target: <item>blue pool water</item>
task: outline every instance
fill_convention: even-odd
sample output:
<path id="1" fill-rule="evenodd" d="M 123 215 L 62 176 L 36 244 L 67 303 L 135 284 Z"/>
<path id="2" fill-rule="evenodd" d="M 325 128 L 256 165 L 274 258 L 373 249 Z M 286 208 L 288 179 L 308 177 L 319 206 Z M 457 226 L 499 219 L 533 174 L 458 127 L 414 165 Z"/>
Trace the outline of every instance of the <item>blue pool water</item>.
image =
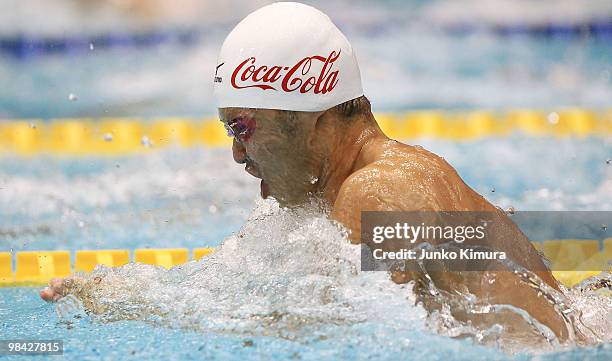
<path id="1" fill-rule="evenodd" d="M 27 158 L 0 153 L 0 251 L 216 246 L 223 249 L 211 258 L 167 271 L 145 266 L 128 266 L 115 271 L 103 269 L 97 271 L 115 281 L 113 288 L 102 287 L 95 303 L 108 308 L 100 316 L 84 315 L 81 306 L 63 302 L 57 306 L 40 302 L 35 288 L 0 288 L 0 339 L 63 339 L 66 359 L 151 360 L 207 359 L 316 360 L 324 359 L 441 360 L 612 360 L 606 313 L 612 308 L 609 300 L 572 296 L 594 327 L 608 330 L 605 344 L 585 347 L 524 347 L 503 339 L 483 346 L 472 340 L 492 338 L 489 333 L 458 326 L 441 314 L 428 317 L 407 287 L 392 284 L 385 275 L 354 272 L 355 251 L 327 221 L 308 214 L 298 217 L 269 211 L 275 205 L 258 201 L 259 183 L 233 162 L 229 149 L 167 148 L 144 155 L 76 158 L 42 155 Z M 526 29 L 539 26 L 605 23 L 612 18 L 612 6 L 604 0 L 578 6 L 573 0 L 548 3 L 473 1 L 314 1 L 309 2 L 328 13 L 353 43 L 360 63 L 365 90 L 376 111 L 402 111 L 406 109 L 485 109 L 535 108 L 550 111 L 568 106 L 601 109 L 610 108 L 612 96 L 612 41 L 604 36 L 549 34 L 501 34 L 490 29 Z M 107 47 L 84 43 L 66 50 L 40 53 L 26 51 L 20 56 L 0 51 L 0 118 L 113 117 L 214 116 L 211 82 L 221 41 L 232 26 L 262 1 L 193 2 L 197 9 L 175 6 L 158 22 L 149 22 L 108 6 L 114 2 L 91 2 L 85 10 L 75 1 L 10 0 L 0 4 L 0 39 L 97 39 L 141 32 L 193 31 L 198 35 L 186 43 L 160 42 L 155 45 Z M 462 142 L 426 139 L 410 140 L 446 158 L 469 185 L 499 207 L 521 210 L 612 210 L 612 139 L 601 137 L 575 138 L 537 138 L 519 135 Z"/>
<path id="2" fill-rule="evenodd" d="M 352 42 L 359 61 L 365 92 L 377 111 L 423 108 L 537 108 L 551 110 L 566 106 L 609 108 L 612 97 L 612 42 L 610 37 L 585 36 L 505 36 L 490 30 L 500 26 L 524 27 L 541 24 L 576 25 L 611 21 L 612 9 L 608 1 L 593 1 L 578 5 L 573 1 L 540 4 L 506 1 L 495 4 L 490 1 L 471 1 L 459 3 L 453 0 L 413 1 L 316 1 L 306 1 L 328 13 Z M 218 51 L 226 34 L 243 17 L 266 1 L 233 1 L 218 3 L 206 2 L 192 12 L 186 5 L 181 18 L 170 12 L 143 30 L 192 29 L 201 35 L 188 46 L 166 43 L 145 47 L 90 47 L 85 39 L 81 48 L 21 58 L 0 51 L 0 80 L 12 86 L 0 87 L 0 118 L 26 118 L 116 116 L 198 116 L 215 114 L 211 83 Z M 91 11 L 83 16 L 69 17 L 80 10 L 72 1 L 61 0 L 53 5 L 33 0 L 25 2 L 11 0 L 0 7 L 0 37 L 51 38 L 67 39 L 135 31 L 126 14 L 107 11 L 98 20 Z M 33 21 L 16 21 L 12 15 L 15 8 Z M 448 32 L 449 27 L 483 29 L 475 32 Z M 67 100 L 70 93 L 78 97 L 77 101 Z"/>
<path id="3" fill-rule="evenodd" d="M 149 154 L 112 158 L 67 158 L 52 156 L 26 158 L 4 155 L 0 164 L 0 242 L 5 250 L 130 248 L 149 247 L 192 247 L 215 246 L 244 223 L 258 195 L 259 186 L 257 180 L 245 173 L 240 165 L 234 163 L 229 149 L 217 148 L 170 149 Z M 607 138 L 593 137 L 583 139 L 535 138 L 516 135 L 508 138 L 493 138 L 457 143 L 430 139 L 410 140 L 411 144 L 420 144 L 445 158 L 456 168 L 467 183 L 495 204 L 505 209 L 511 206 L 518 210 L 612 210 L 612 165 L 606 162 L 612 154 L 612 142 Z"/>
<path id="4" fill-rule="evenodd" d="M 226 256 L 208 268 L 194 264 L 168 272 L 145 268 L 126 269 L 114 277 L 130 281 L 116 290 L 128 298 L 118 301 L 112 293 L 100 297 L 113 305 L 108 315 L 73 318 L 82 311 L 56 312 L 56 307 L 39 301 L 36 288 L 0 289 L 1 334 L 3 338 L 57 338 L 65 340 L 67 359 L 126 358 L 149 360 L 192 359 L 310 359 L 333 358 L 368 359 L 517 359 L 607 359 L 612 353 L 610 344 L 541 353 L 534 349 L 511 355 L 491 346 L 481 346 L 468 339 L 453 339 L 415 303 L 410 290 L 391 284 L 383 274 L 347 275 L 335 258 L 326 261 L 311 250 L 313 242 L 321 242 L 317 247 L 333 247 L 324 252 L 352 262 L 351 249 L 320 220 L 300 219 L 306 226 L 298 226 L 280 218 L 262 226 L 247 220 L 257 197 L 258 183 L 232 161 L 229 149 L 170 148 L 144 155 L 109 158 L 20 157 L 5 155 L 0 163 L 0 211 L 1 248 L 7 250 L 216 246 L 226 238 Z M 531 138 L 516 136 L 459 143 L 427 139 L 411 140 L 445 157 L 468 183 L 497 205 L 525 210 L 611 209 L 612 165 L 605 163 L 612 147 L 608 139 L 594 137 L 585 139 Z M 146 316 L 146 306 L 165 309 L 162 318 Z M 240 247 L 235 249 L 235 234 L 246 223 Z M 120 320 L 128 309 L 133 321 Z M 598 318 L 602 309 L 593 307 Z"/>
<path id="5" fill-rule="evenodd" d="M 15 338 L 64 339 L 65 360 L 117 360 L 122 359 L 145 360 L 241 360 L 249 359 L 270 360 L 372 359 L 387 360 L 529 360 L 535 357 L 525 354 L 511 357 L 493 349 L 474 345 L 468 340 L 451 340 L 416 328 L 412 330 L 394 334 L 393 340 L 378 336 L 395 330 L 384 330 L 375 324 L 365 323 L 349 326 L 330 326 L 299 341 L 295 341 L 271 337 L 258 337 L 212 333 L 203 333 L 152 326 L 140 321 L 122 321 L 104 324 L 86 319 L 76 320 L 71 324 L 59 323 L 51 306 L 41 303 L 32 289 L 26 288 L 3 289 L 0 301 L 0 336 Z M 537 356 L 537 360 L 607 360 L 612 352 L 610 343 L 598 346 Z M 14 356 L 14 360 L 22 360 L 25 356 Z"/>

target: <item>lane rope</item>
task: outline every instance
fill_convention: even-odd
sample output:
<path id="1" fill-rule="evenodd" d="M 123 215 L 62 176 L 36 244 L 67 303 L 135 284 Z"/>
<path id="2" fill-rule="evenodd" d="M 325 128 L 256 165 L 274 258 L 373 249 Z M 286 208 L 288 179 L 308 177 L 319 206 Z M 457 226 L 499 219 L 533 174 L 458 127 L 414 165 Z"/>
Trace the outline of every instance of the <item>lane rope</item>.
<path id="1" fill-rule="evenodd" d="M 180 28 L 167 28 L 159 30 L 146 30 L 135 32 L 123 32 L 117 31 L 104 33 L 84 35 L 79 34 L 67 36 L 55 36 L 47 34 L 12 34 L 0 36 L 0 52 L 22 60 L 48 55 L 61 54 L 83 54 L 96 49 L 123 49 L 146 48 L 167 45 L 193 46 L 205 39 L 208 33 L 215 30 L 210 27 L 182 27 Z M 490 24 L 483 22 L 442 25 L 438 27 L 452 36 L 459 36 L 477 33 L 491 33 L 498 36 L 507 37 L 520 37 L 531 36 L 539 38 L 570 39 L 583 38 L 607 40 L 612 37 L 612 19 L 601 18 L 599 19 L 588 19 L 574 23 L 548 22 L 529 24 Z M 392 28 L 394 24 L 387 24 L 383 25 Z"/>
<path id="2" fill-rule="evenodd" d="M 74 259 L 70 251 L 32 251 L 16 252 L 14 255 L 8 252 L 0 252 L 0 287 L 37 286 L 45 285 L 50 279 L 65 277 L 75 272 L 82 272 L 87 273 L 93 271 L 98 264 L 113 267 L 121 266 L 133 261 L 139 263 L 155 265 L 168 269 L 192 260 L 199 260 L 213 253 L 214 247 L 192 248 L 191 255 L 187 248 L 158 249 L 137 249 L 132 252 L 128 250 L 79 250 L 74 253 Z M 594 240 L 552 240 L 541 242 L 533 242 L 534 246 L 546 256 L 551 262 L 551 269 L 563 269 L 563 271 L 553 271 L 554 276 L 567 286 L 570 287 L 589 277 L 610 269 L 610 262 L 612 258 L 612 237 L 601 242 Z M 15 258 L 15 272 L 13 272 L 13 258 Z M 71 267 L 73 258 L 75 267 Z"/>
<path id="3" fill-rule="evenodd" d="M 231 141 L 221 123 L 217 119 L 171 118 L 156 119 L 122 118 L 76 119 L 53 119 L 45 121 L 38 119 L 0 120 L 0 154 L 34 155 L 44 153 L 70 155 L 120 155 L 146 152 L 172 145 L 184 147 L 202 146 L 211 147 L 230 146 Z M 414 111 L 399 113 L 379 113 L 375 115 L 380 126 L 391 138 L 405 140 L 420 138 L 445 139 L 455 141 L 467 141 L 487 137 L 505 137 L 516 133 L 536 137 L 612 137 L 612 109 L 597 111 L 575 108 L 547 112 L 535 110 L 513 110 L 502 113 L 483 111 L 460 112 L 424 111 Z"/>

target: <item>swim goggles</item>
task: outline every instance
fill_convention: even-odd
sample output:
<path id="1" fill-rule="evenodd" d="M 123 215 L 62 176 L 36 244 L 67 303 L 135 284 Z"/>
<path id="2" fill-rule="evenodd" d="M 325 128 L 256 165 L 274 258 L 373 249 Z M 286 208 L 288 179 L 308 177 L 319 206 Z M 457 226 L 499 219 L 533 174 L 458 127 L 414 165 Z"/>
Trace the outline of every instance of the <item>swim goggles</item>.
<path id="1" fill-rule="evenodd" d="M 246 117 L 238 117 L 233 119 L 228 123 L 224 123 L 224 126 L 227 131 L 227 135 L 235 138 L 242 142 L 248 141 L 255 131 L 256 126 L 256 122 L 254 118 Z"/>

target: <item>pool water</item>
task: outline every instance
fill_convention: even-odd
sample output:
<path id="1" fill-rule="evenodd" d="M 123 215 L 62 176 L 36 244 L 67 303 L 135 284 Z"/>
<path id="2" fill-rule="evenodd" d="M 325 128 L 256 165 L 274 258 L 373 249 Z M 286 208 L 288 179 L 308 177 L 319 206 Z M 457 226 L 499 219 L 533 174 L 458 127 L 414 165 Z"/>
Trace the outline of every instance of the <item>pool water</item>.
<path id="1" fill-rule="evenodd" d="M 4 155 L 0 164 L 0 241 L 6 250 L 60 250 L 157 247 L 195 247 L 216 246 L 226 236 L 239 229 L 251 211 L 259 190 L 258 181 L 244 172 L 243 167 L 233 162 L 230 149 L 220 148 L 168 148 L 150 154 L 119 157 L 79 158 L 44 156 L 28 158 Z M 411 144 L 420 144 L 445 158 L 459 173 L 468 184 L 496 205 L 506 208 L 511 206 L 518 210 L 612 210 L 612 164 L 606 163 L 612 154 L 612 140 L 600 137 L 578 138 L 539 138 L 516 135 L 508 138 L 491 138 L 459 143 L 428 139 L 410 140 Z"/>
<path id="2" fill-rule="evenodd" d="M 122 359 L 145 360 L 247 360 L 251 359 L 270 360 L 372 359 L 389 360 L 528 360 L 534 358 L 540 360 L 609 360 L 612 348 L 609 343 L 593 347 L 576 349 L 535 356 L 526 354 L 510 356 L 488 347 L 476 346 L 469 340 L 451 340 L 442 336 L 438 336 L 419 327 L 398 332 L 390 326 L 386 329 L 372 323 L 364 323 L 348 326 L 330 326 L 301 340 L 293 340 L 271 337 L 216 333 L 205 333 L 165 327 L 156 327 L 141 321 L 121 321 L 109 323 L 101 323 L 87 319 L 75 320 L 71 324 L 59 322 L 53 307 L 40 302 L 35 292 L 29 288 L 1 289 L 0 306 L 0 332 L 2 338 L 51 339 L 64 339 L 64 360 L 118 360 Z M 13 356 L 14 360 L 22 360 L 24 356 Z M 392 339 L 386 338 L 391 332 L 395 335 Z"/>
<path id="3" fill-rule="evenodd" d="M 278 213 L 273 202 L 257 202 L 258 182 L 233 163 L 229 149 L 199 148 L 186 149 L 170 148 L 148 154 L 114 158 L 65 158 L 48 156 L 29 158 L 5 155 L 0 165 L 0 224 L 2 248 L 7 250 L 218 246 L 225 238 L 221 251 L 199 263 L 193 262 L 169 271 L 149 266 L 128 266 L 115 270 L 101 268 L 97 272 L 110 282 L 91 298 L 96 306 L 106 309 L 101 315 L 84 315 L 81 304 L 68 301 L 49 306 L 38 299 L 36 288 L 0 288 L 1 337 L 60 338 L 66 342 L 66 357 L 76 359 L 98 358 L 171 359 L 195 358 L 244 359 L 308 359 L 335 358 L 426 359 L 606 359 L 612 355 L 609 342 L 602 345 L 559 350 L 560 346 L 518 347 L 510 341 L 480 344 L 472 340 L 491 338 L 489 333 L 455 326 L 440 327 L 441 316 L 431 318 L 415 301 L 409 286 L 393 285 L 383 273 L 358 272 L 358 248 L 348 245 L 338 228 L 319 216 L 308 213 L 299 215 Z M 411 140 L 445 157 L 457 169 L 466 182 L 498 206 L 512 206 L 520 210 L 544 210 L 611 209 L 612 171 L 605 155 L 612 153 L 612 144 L 605 138 L 528 138 L 516 135 L 504 138 L 455 143 L 428 139 Z M 600 316 L 611 306 L 609 299 L 580 298 L 595 329 L 609 330 L 609 320 Z M 442 335 L 461 336 L 457 340 Z"/>
<path id="4" fill-rule="evenodd" d="M 377 111 L 431 108 L 460 109 L 488 108 L 499 109 L 519 108 L 556 109 L 563 107 L 608 108 L 612 97 L 612 42 L 609 37 L 585 36 L 502 36 L 490 29 L 499 26 L 510 26 L 520 29 L 535 23 L 571 25 L 612 20 L 612 8 L 607 1 L 593 1 L 578 5 L 572 1 L 544 3 L 500 1 L 497 5 L 482 1 L 413 1 L 326 1 L 307 1 L 327 13 L 351 41 L 359 61 L 365 93 Z M 71 0 L 57 0 L 61 5 L 31 0 L 27 2 L 10 1 L 0 7 L 0 37 L 22 34 L 36 38 L 82 39 L 82 48 L 22 58 L 0 53 L 0 79 L 12 86 L 0 87 L 0 118 L 98 117 L 103 116 L 199 116 L 216 114 L 212 93 L 212 83 L 218 52 L 225 36 L 241 18 L 267 1 L 228 1 L 220 3 L 205 2 L 203 12 L 194 12 L 186 19 L 178 19 L 179 28 L 192 29 L 200 35 L 191 47 L 165 43 L 158 46 L 105 48 L 96 44 L 90 49 L 88 35 L 111 34 L 134 31 L 123 14 L 95 19 L 93 11 L 84 16 L 70 16 L 79 9 Z M 12 15 L 15 8 L 31 18 L 40 12 L 44 18 L 33 21 L 16 21 Z M 449 26 L 461 29 L 472 28 L 484 30 L 473 32 L 445 32 Z M 163 31 L 171 24 L 157 24 L 154 30 Z M 69 101 L 68 94 L 75 94 L 79 100 Z"/>
<path id="5" fill-rule="evenodd" d="M 258 201 L 259 183 L 233 162 L 229 148 L 165 148 L 147 154 L 116 157 L 63 157 L 47 155 L 24 157 L 0 153 L 0 251 L 158 248 L 171 247 L 218 247 L 220 251 L 205 259 L 166 271 L 150 266 L 131 265 L 114 270 L 100 268 L 95 272 L 104 278 L 98 290 L 83 297 L 104 313 L 84 315 L 83 306 L 70 297 L 56 305 L 42 303 L 35 288 L 0 288 L 0 339 L 63 339 L 66 359 L 151 360 L 207 359 L 318 360 L 322 359 L 455 360 L 612 360 L 610 298 L 571 294 L 566 297 L 580 309 L 603 343 L 585 347 L 550 345 L 537 340 L 527 348 L 493 330 L 478 330 L 457 323 L 442 314 L 428 316 L 407 286 L 393 285 L 383 273 L 358 272 L 358 248 L 348 245 L 338 228 L 315 213 L 290 214 L 274 208 L 274 203 Z M 315 1 L 309 2 L 328 13 L 350 39 L 358 56 L 366 93 L 377 112 L 411 109 L 490 109 L 533 108 L 549 111 L 576 106 L 598 110 L 610 107 L 612 96 L 612 44 L 607 37 L 575 36 L 502 36 L 491 29 L 501 26 L 517 29 L 539 23 L 587 24 L 612 18 L 612 6 L 601 0 L 577 6 L 572 1 L 545 3 L 472 1 Z M 96 15 L 95 8 L 111 2 L 92 3 L 86 16 L 77 16 L 80 3 L 69 0 L 48 1 L 7 1 L 0 6 L 0 38 L 66 39 L 153 30 L 186 29 L 197 33 L 190 45 L 171 43 L 141 47 L 105 47 L 85 41 L 73 50 L 19 57 L 0 52 L 0 81 L 11 86 L 0 87 L 0 118 L 36 118 L 137 116 L 141 117 L 188 116 L 199 118 L 215 113 L 210 82 L 222 39 L 238 20 L 260 5 L 260 1 L 195 2 L 207 8 L 180 18 L 168 13 L 170 23 L 135 28 L 132 17 L 106 9 Z M 410 140 L 446 158 L 469 185 L 499 207 L 521 210 L 612 210 L 612 139 L 602 137 L 572 138 L 527 137 L 519 134 L 461 142 L 430 139 Z M 449 32 L 449 28 L 477 30 Z"/>

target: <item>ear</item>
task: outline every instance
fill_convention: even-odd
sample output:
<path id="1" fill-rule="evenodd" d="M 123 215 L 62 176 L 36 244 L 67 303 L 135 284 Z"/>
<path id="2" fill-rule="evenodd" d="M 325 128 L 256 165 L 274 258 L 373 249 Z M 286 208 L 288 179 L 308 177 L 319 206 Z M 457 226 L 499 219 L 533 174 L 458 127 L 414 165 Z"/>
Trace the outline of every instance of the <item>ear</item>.
<path id="1" fill-rule="evenodd" d="M 322 139 L 319 137 L 323 137 L 329 132 L 328 125 L 329 127 L 329 122 L 326 115 L 328 111 L 321 111 L 317 112 L 313 112 L 309 114 L 311 114 L 310 125 L 312 128 L 310 132 L 311 136 L 309 140 L 309 146 L 312 146 L 316 138 L 317 139 Z"/>
<path id="2" fill-rule="evenodd" d="M 314 128 L 315 132 L 319 132 L 325 128 L 329 126 L 329 114 L 330 110 L 325 110 L 327 111 L 313 112 L 314 116 Z"/>

